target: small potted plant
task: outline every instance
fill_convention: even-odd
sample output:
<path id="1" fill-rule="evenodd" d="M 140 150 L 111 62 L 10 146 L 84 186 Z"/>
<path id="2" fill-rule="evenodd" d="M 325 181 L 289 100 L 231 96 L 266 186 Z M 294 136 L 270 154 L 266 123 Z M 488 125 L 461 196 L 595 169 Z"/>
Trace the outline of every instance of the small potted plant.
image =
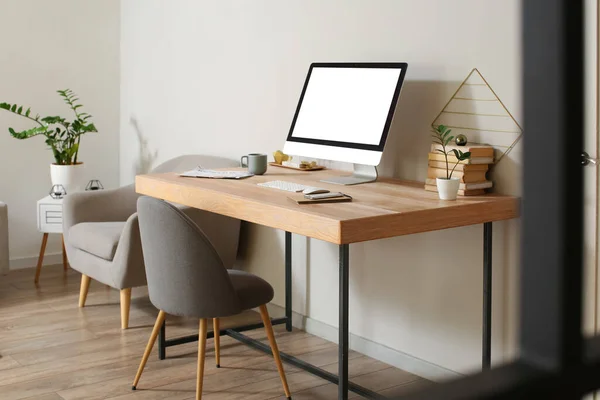
<path id="1" fill-rule="evenodd" d="M 456 200 L 458 193 L 460 180 L 457 178 L 453 178 L 452 175 L 456 167 L 461 161 L 467 160 L 471 157 L 471 152 L 462 152 L 461 150 L 453 149 L 447 151 L 446 147 L 455 137 L 450 135 L 452 130 L 443 125 L 440 125 L 432 130 L 433 134 L 432 133 L 433 142 L 440 145 L 441 148 L 437 148 L 435 151 L 444 154 L 446 169 L 446 178 L 436 178 L 436 182 L 440 200 Z M 448 156 L 453 154 L 457 161 L 451 170 Z"/>
<path id="2" fill-rule="evenodd" d="M 70 122 L 65 118 L 57 116 L 49 116 L 42 118 L 38 115 L 32 114 L 30 108 L 25 109 L 22 105 L 4 103 L 0 103 L 0 108 L 34 122 L 38 126 L 18 132 L 12 128 L 8 129 L 12 137 L 19 139 L 26 139 L 40 135 L 46 138 L 45 142 L 52 150 L 55 161 L 51 166 L 51 179 L 53 185 L 62 185 L 67 191 L 80 189 L 85 183 L 83 175 L 83 163 L 77 160 L 82 135 L 89 132 L 97 132 L 96 127 L 90 121 L 91 115 L 80 111 L 82 105 L 77 103 L 79 99 L 70 89 L 56 91 L 73 112 L 76 117 Z"/>

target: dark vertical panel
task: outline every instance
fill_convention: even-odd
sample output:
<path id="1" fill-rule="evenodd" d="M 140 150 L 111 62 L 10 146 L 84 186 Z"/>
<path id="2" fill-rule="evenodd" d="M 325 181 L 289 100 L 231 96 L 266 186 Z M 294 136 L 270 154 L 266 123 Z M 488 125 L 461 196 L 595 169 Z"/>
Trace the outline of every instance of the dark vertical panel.
<path id="1" fill-rule="evenodd" d="M 483 248 L 483 304 L 482 327 L 482 366 L 484 370 L 490 368 L 491 364 L 491 347 L 492 325 L 492 235 L 493 229 L 492 222 L 484 223 Z"/>
<path id="2" fill-rule="evenodd" d="M 349 326 L 349 244 L 344 244 L 339 246 L 339 341 L 338 345 L 339 349 L 338 356 L 338 375 L 339 379 L 338 386 L 338 400 L 344 400 L 348 399 L 349 378 L 348 373 Z"/>
<path id="3" fill-rule="evenodd" d="M 291 333 L 292 329 L 292 236 L 291 232 L 286 231 L 285 234 L 285 312 L 287 320 L 286 323 L 286 330 Z"/>
<path id="4" fill-rule="evenodd" d="M 546 368 L 557 368 L 577 363 L 581 355 L 582 234 L 582 174 L 580 159 L 583 143 L 583 0 L 523 0 L 524 114 L 524 181 L 523 200 L 521 350 L 524 359 Z"/>

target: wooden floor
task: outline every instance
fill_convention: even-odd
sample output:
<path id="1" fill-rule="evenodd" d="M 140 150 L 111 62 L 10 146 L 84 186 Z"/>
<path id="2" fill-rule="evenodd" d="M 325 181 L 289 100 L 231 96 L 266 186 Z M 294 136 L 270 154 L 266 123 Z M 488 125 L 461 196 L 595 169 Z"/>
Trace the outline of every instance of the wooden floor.
<path id="1" fill-rule="evenodd" d="M 159 361 L 154 350 L 136 391 L 131 391 L 130 387 L 157 313 L 149 301 L 145 288 L 134 289 L 130 319 L 130 330 L 120 330 L 119 292 L 92 281 L 86 307 L 80 310 L 77 305 L 80 275 L 71 269 L 65 274 L 60 266 L 43 268 L 39 289 L 33 285 L 34 269 L 14 271 L 7 276 L 0 276 L 0 399 L 72 400 L 115 399 L 192 399 L 195 395 L 197 343 L 168 348 L 166 361 Z M 213 339 L 208 340 L 203 399 L 284 399 L 282 388 L 273 359 L 226 336 L 221 341 L 221 370 L 214 366 Z M 416 390 L 430 383 L 421 378 L 355 352 L 350 352 L 350 373 L 353 381 L 383 394 L 391 396 Z M 289 333 L 278 325 L 276 335 L 280 349 L 332 372 L 337 372 L 337 345 L 299 330 Z M 286 364 L 285 368 L 293 399 L 337 399 L 337 386 Z M 167 316 L 167 337 L 197 333 L 198 322 Z M 258 314 L 249 312 L 232 320 L 222 322 L 222 327 L 258 320 Z M 249 332 L 250 336 L 266 341 L 263 329 Z"/>

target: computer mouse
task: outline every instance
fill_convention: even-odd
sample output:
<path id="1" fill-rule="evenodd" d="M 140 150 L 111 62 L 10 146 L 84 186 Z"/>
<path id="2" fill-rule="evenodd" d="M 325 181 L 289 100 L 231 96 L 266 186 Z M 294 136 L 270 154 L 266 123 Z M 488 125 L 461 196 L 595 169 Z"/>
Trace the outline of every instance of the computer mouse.
<path id="1" fill-rule="evenodd" d="M 301 192 L 304 194 L 314 194 L 329 193 L 329 190 L 320 188 L 312 187 L 310 187 L 305 189 Z"/>

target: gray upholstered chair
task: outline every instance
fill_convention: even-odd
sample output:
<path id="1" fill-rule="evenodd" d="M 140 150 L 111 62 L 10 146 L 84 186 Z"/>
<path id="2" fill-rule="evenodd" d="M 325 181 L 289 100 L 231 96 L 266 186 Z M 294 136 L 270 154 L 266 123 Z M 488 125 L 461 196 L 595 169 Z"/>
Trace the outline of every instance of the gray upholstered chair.
<path id="1" fill-rule="evenodd" d="M 111 190 L 73 193 L 66 196 L 63 205 L 63 230 L 68 258 L 72 268 L 82 273 L 79 306 L 84 308 L 91 278 L 121 291 L 121 325 L 123 329 L 128 329 L 131 292 L 132 288 L 146 285 L 146 281 L 136 208 L 137 195 L 133 185 Z M 241 221 L 193 208 L 182 207 L 187 214 L 207 233 L 227 268 L 231 268 L 236 259 Z M 198 155 L 188 155 L 169 160 L 156 168 L 151 172 L 183 172 L 199 165 L 214 168 L 239 166 L 238 162 L 223 158 Z"/>
<path id="2" fill-rule="evenodd" d="M 239 314 L 245 310 L 259 307 L 261 315 L 286 396 L 290 400 L 290 394 L 266 304 L 272 300 L 274 293 L 272 286 L 261 278 L 243 271 L 227 270 L 219 254 L 204 231 L 179 209 L 164 201 L 142 196 L 138 201 L 139 220 L 150 301 L 160 311 L 132 386 L 135 390 L 164 320 L 167 314 L 196 318 L 200 319 L 199 328 L 199 347 L 197 377 L 196 399 L 201 399 L 204 367 L 207 329 L 207 319 L 212 318 L 215 322 L 215 355 L 219 366 L 218 318 Z"/>
<path id="3" fill-rule="evenodd" d="M 0 202 L 0 274 L 4 274 L 8 273 L 9 267 L 9 252 L 8 221 L 8 216 L 6 203 Z"/>

